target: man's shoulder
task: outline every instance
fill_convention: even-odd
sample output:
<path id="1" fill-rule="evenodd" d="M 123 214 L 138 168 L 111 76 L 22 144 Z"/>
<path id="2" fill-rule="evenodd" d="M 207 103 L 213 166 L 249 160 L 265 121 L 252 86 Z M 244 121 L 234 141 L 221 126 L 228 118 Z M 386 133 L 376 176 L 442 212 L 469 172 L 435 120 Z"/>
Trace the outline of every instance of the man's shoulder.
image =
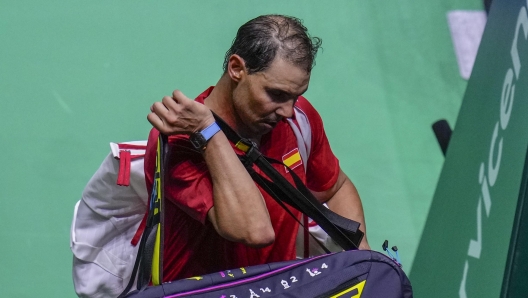
<path id="1" fill-rule="evenodd" d="M 295 104 L 295 108 L 307 117 L 311 125 L 315 124 L 320 125 L 322 121 L 320 115 L 313 105 L 310 103 L 308 99 L 303 96 L 299 96 L 297 101 Z"/>
<path id="2" fill-rule="evenodd" d="M 310 110 L 316 111 L 312 104 L 310 103 L 308 99 L 303 96 L 299 96 L 295 104 L 295 107 L 304 111 L 312 111 Z"/>

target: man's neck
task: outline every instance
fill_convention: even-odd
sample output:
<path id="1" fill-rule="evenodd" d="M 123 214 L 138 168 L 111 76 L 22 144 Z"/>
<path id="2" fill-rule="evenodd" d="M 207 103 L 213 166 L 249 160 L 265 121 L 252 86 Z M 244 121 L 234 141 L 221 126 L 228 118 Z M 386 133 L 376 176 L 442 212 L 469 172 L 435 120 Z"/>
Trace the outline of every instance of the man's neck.
<path id="1" fill-rule="evenodd" d="M 224 74 L 213 89 L 208 97 L 204 100 L 204 104 L 212 111 L 225 121 L 229 126 L 242 136 L 250 139 L 258 145 L 260 144 L 260 137 L 249 136 L 245 135 L 245 131 L 242 127 L 243 125 L 237 117 L 232 102 L 232 91 L 234 87 L 228 75 Z"/>

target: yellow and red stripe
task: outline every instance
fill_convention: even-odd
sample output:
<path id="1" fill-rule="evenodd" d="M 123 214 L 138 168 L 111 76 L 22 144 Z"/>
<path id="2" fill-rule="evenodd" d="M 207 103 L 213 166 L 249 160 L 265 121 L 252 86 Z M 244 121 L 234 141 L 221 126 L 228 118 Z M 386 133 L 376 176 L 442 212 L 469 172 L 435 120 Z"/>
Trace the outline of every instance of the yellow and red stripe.
<path id="1" fill-rule="evenodd" d="M 298 148 L 296 148 L 291 151 L 284 155 L 283 154 L 282 160 L 285 165 L 291 169 L 293 169 L 301 165 L 302 161 Z M 285 168 L 287 173 L 288 172 L 288 168 Z"/>

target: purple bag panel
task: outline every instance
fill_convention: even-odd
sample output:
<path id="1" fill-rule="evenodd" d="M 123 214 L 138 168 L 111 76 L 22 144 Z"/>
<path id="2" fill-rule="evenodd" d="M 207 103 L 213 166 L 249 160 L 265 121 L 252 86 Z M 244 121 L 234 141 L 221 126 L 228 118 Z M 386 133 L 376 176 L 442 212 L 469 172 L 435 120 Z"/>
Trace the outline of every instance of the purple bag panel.
<path id="1" fill-rule="evenodd" d="M 396 298 L 412 298 L 412 288 L 406 275 L 396 263 L 381 253 L 370 251 L 346 251 L 302 260 L 269 264 L 229 270 L 164 284 L 160 286 L 150 287 L 143 291 L 130 294 L 126 297 L 143 298 L 165 297 L 170 298 L 188 297 L 203 298 L 258 298 L 281 297 L 340 297 L 367 298 L 371 297 Z"/>

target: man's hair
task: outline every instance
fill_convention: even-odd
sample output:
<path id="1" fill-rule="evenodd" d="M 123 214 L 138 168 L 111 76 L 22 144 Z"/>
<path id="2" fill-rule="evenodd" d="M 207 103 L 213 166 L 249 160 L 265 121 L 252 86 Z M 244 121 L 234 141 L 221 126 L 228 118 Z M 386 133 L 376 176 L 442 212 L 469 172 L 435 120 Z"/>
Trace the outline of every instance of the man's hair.
<path id="1" fill-rule="evenodd" d="M 277 55 L 296 66 L 303 68 L 309 73 L 315 64 L 315 59 L 317 52 L 321 45 L 322 41 L 319 37 L 311 37 L 300 19 L 294 17 L 279 15 L 263 15 L 249 21 L 240 27 L 234 40 L 230 48 L 226 53 L 223 66 L 224 72 L 227 72 L 229 58 L 234 54 L 239 55 L 244 61 L 249 74 L 266 70 L 270 65 Z"/>

